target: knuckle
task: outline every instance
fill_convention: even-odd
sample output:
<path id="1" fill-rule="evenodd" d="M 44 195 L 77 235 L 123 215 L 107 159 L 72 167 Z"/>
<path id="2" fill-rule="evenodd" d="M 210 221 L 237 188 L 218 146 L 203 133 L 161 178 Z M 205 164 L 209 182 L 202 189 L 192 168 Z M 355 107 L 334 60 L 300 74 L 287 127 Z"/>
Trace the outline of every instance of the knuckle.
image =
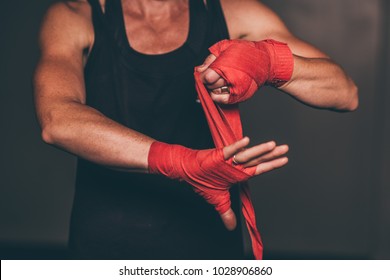
<path id="1" fill-rule="evenodd" d="M 211 58 L 212 60 L 212 55 L 210 55 L 212 54 L 208 55 L 204 61 L 204 64 L 206 64 L 210 63 Z"/>
<path id="2" fill-rule="evenodd" d="M 222 103 L 224 104 L 228 104 L 229 99 L 229 95 L 226 94 L 220 97 L 222 97 Z"/>
<path id="3" fill-rule="evenodd" d="M 216 59 L 216 56 L 212 54 L 208 55 L 207 59 L 206 57 L 207 62 L 211 63 L 212 62 Z"/>
<path id="4" fill-rule="evenodd" d="M 224 98 L 219 95 L 214 95 L 214 98 L 212 98 L 214 101 L 218 103 L 225 104 L 223 99 Z"/>
<path id="5" fill-rule="evenodd" d="M 219 88 L 214 88 L 212 91 L 213 94 L 217 96 L 220 96 L 221 92 L 221 89 Z"/>
<path id="6" fill-rule="evenodd" d="M 210 95 L 211 99 L 216 102 L 218 102 L 218 95 L 214 94 L 216 93 L 211 92 Z"/>
<path id="7" fill-rule="evenodd" d="M 211 54 L 207 57 L 206 58 L 204 62 L 205 65 L 208 66 L 215 60 L 215 56 L 212 54 Z"/>
<path id="8" fill-rule="evenodd" d="M 219 83 L 220 87 L 228 85 L 227 84 L 227 83 L 222 77 L 220 80 L 220 85 Z M 230 87 L 229 90 L 231 90 Z"/>
<path id="9" fill-rule="evenodd" d="M 206 82 L 210 84 L 212 83 L 214 79 L 213 78 L 213 73 L 210 71 L 209 71 L 205 74 L 204 78 Z"/>

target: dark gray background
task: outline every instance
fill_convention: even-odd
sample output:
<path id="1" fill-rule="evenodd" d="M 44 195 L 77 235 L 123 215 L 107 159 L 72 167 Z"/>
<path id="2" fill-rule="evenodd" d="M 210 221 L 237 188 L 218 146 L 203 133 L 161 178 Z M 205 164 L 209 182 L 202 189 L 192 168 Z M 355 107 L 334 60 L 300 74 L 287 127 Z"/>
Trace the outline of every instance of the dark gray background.
<path id="1" fill-rule="evenodd" d="M 259 224 L 265 245 L 265 256 L 269 258 L 315 258 L 390 259 L 390 145 L 390 114 L 386 109 L 390 104 L 390 23 L 390 5 L 388 0 L 267 0 L 266 4 L 270 5 L 282 18 L 294 34 L 320 48 L 346 69 L 360 88 L 360 106 L 357 112 L 345 114 L 313 109 L 302 105 L 286 95 L 269 88 L 263 89 L 249 102 L 242 105 L 243 121 L 246 134 L 252 138 L 253 143 L 272 139 L 290 145 L 289 166 L 252 180 L 251 185 Z M 41 18 L 51 1 L 3 1 L 0 17 L 1 60 L 0 73 L 1 94 L 0 100 L 0 258 L 63 258 L 73 193 L 75 158 L 41 142 L 32 101 L 31 76 L 38 56 L 37 35 Z"/>

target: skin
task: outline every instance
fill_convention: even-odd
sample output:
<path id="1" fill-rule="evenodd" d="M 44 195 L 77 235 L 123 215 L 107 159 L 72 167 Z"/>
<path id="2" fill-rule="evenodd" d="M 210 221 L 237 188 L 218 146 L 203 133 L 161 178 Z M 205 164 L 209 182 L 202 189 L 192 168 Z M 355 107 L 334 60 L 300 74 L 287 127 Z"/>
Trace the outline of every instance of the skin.
<path id="1" fill-rule="evenodd" d="M 270 38 L 287 43 L 294 55 L 294 69 L 291 80 L 279 88 L 281 90 L 301 102 L 313 107 L 328 109 L 338 111 L 352 111 L 357 109 L 358 105 L 358 90 L 355 84 L 342 68 L 333 61 L 325 54 L 311 45 L 295 37 L 276 14 L 263 4 L 256 0 L 247 0 L 243 1 L 229 0 L 222 0 L 221 2 L 226 19 L 230 37 L 233 39 L 242 39 L 252 41 L 258 41 Z M 217 58 L 213 55 L 209 55 L 201 67 L 198 67 L 198 71 L 202 73 L 205 83 L 210 91 L 211 96 L 214 101 L 219 103 L 226 104 L 229 98 L 229 94 L 221 94 L 220 88 L 226 84 L 224 80 L 214 71 L 207 67 Z"/>
<path id="2" fill-rule="evenodd" d="M 48 11 L 43 21 L 40 36 L 41 57 L 35 71 L 34 80 L 35 101 L 37 116 L 42 129 L 42 138 L 45 142 L 90 161 L 118 170 L 129 172 L 148 172 L 148 153 L 153 139 L 111 120 L 95 109 L 86 105 L 86 95 L 83 71 L 94 41 L 94 36 L 90 7 L 86 0 L 53 4 Z M 357 88 L 341 68 L 320 51 L 306 43 L 294 37 L 275 14 L 259 2 L 252 0 L 241 1 L 221 0 L 230 34 L 232 39 L 260 40 L 270 38 L 288 43 L 294 54 L 295 65 L 292 79 L 280 89 L 302 102 L 311 106 L 341 110 L 354 110 L 357 106 Z M 124 17 L 128 39 L 135 50 L 147 54 L 160 54 L 174 50 L 185 42 L 189 25 L 188 2 L 184 0 L 123 0 Z M 224 148 L 225 160 L 235 155 L 235 160 L 246 167 L 256 166 L 256 176 L 283 166 L 289 161 L 286 156 L 288 145 L 278 145 L 273 141 L 249 147 L 249 137 L 244 138 Z M 220 93 L 219 88 L 226 83 L 212 70 L 207 67 L 216 58 L 209 56 L 202 67 L 198 68 L 215 101 L 224 103 L 226 96 Z M 220 217 L 228 229 L 234 229 L 236 225 L 235 215 L 231 209 Z M 103 8 L 105 1 L 100 1 Z"/>

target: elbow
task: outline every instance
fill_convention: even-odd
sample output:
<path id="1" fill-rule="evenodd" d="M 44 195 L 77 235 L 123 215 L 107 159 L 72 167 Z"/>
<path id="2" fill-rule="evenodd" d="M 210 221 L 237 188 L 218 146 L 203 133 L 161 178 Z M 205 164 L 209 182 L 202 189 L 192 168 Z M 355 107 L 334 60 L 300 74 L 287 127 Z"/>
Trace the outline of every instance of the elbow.
<path id="1" fill-rule="evenodd" d="M 61 119 L 55 116 L 57 114 L 50 113 L 49 115 L 44 122 L 41 123 L 42 128 L 41 133 L 41 138 L 46 144 L 55 145 L 60 143 L 66 135 L 64 135 L 66 131 L 65 127 L 60 123 L 64 123 L 61 120 Z"/>
<path id="2" fill-rule="evenodd" d="M 358 109 L 359 103 L 358 91 L 358 87 L 353 83 L 352 88 L 350 91 L 351 100 L 350 100 L 348 108 L 349 111 L 354 111 Z"/>
<path id="3" fill-rule="evenodd" d="M 345 97 L 346 100 L 338 109 L 342 111 L 351 112 L 357 110 L 359 105 L 358 88 L 353 82 L 352 83 L 348 88 L 345 93 L 346 99 Z"/>
<path id="4" fill-rule="evenodd" d="M 55 143 L 54 138 L 55 140 L 52 129 L 47 128 L 46 126 L 42 128 L 41 135 L 41 139 L 47 144 L 53 145 Z"/>

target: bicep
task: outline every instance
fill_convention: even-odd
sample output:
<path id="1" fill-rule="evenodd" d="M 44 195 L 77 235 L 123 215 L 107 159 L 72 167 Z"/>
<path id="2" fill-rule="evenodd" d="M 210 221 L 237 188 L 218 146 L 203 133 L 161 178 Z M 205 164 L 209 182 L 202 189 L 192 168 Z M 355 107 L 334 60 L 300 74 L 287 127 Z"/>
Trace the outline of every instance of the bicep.
<path id="1" fill-rule="evenodd" d="M 246 31 L 247 37 L 244 39 L 255 41 L 267 39 L 272 39 L 287 43 L 295 55 L 308 58 L 328 58 L 328 56 L 319 49 L 299 38 L 290 32 L 286 25 L 278 15 L 268 7 L 259 1 L 248 1 L 252 4 L 249 22 L 245 25 L 248 30 Z"/>
<path id="2" fill-rule="evenodd" d="M 62 4 L 51 7 L 44 18 L 40 33 L 40 49 L 41 53 L 39 61 L 36 67 L 33 81 L 34 85 L 34 94 L 37 113 L 41 123 L 49 113 L 67 102 L 72 102 L 85 103 L 85 94 L 83 68 L 83 51 L 87 47 L 87 43 L 76 28 L 81 26 L 77 14 L 73 14 L 66 10 L 66 7 Z"/>
<path id="3" fill-rule="evenodd" d="M 292 34 L 286 29 L 285 32 L 281 32 L 280 35 L 275 37 L 274 39 L 283 42 L 287 43 L 291 50 L 293 54 L 299 56 L 307 58 L 330 58 L 326 54 L 317 48 L 310 44 L 298 38 Z"/>
<path id="4" fill-rule="evenodd" d="M 82 68 L 82 64 L 78 65 L 74 61 L 70 62 L 69 57 L 63 56 L 59 56 L 53 57 L 42 54 L 35 71 L 33 83 L 34 83 L 34 96 L 37 108 L 37 110 L 44 110 L 52 108 L 55 103 L 66 101 L 70 101 L 82 103 L 85 103 L 85 95 L 84 80 Z"/>

